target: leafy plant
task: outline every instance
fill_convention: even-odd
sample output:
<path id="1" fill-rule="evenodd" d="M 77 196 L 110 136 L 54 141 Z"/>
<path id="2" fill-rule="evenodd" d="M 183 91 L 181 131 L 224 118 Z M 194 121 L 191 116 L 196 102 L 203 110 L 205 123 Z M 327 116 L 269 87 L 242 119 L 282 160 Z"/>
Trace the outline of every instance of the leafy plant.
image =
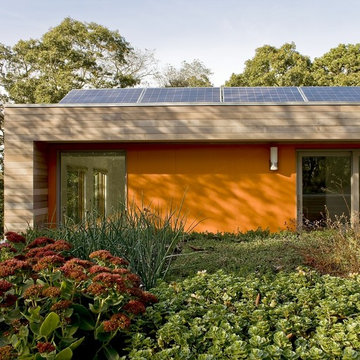
<path id="1" fill-rule="evenodd" d="M 89 214 L 86 220 L 78 225 L 69 221 L 56 229 L 28 229 L 26 236 L 32 238 L 39 236 L 46 236 L 56 239 L 66 239 L 73 246 L 70 254 L 85 260 L 91 252 L 101 249 L 106 249 L 116 256 L 123 256 L 129 261 L 131 270 L 140 276 L 145 287 L 149 289 L 155 285 L 157 280 L 163 278 L 166 274 L 173 258 L 185 236 L 186 219 L 180 209 L 169 208 L 166 212 L 149 207 L 139 207 L 132 203 L 127 209 L 109 218 L 100 221 L 96 213 Z M 188 230 L 192 229 L 191 225 Z"/>
<path id="2" fill-rule="evenodd" d="M 9 255 L 0 264 L 0 359 L 34 359 L 65 360 L 73 358 L 102 359 L 118 359 L 123 350 L 125 335 L 132 321 L 146 310 L 147 305 L 157 301 L 155 296 L 140 289 L 140 278 L 127 269 L 128 263 L 125 259 L 114 256 L 107 250 L 95 251 L 89 255 L 91 260 L 83 260 L 69 256 L 71 245 L 63 240 L 56 240 L 46 237 L 41 237 L 29 242 L 22 236 L 12 232 L 6 233 L 8 242 L 1 245 L 1 252 Z"/>
<path id="3" fill-rule="evenodd" d="M 291 273 L 279 273 L 275 275 L 241 277 L 227 274 L 221 271 L 211 275 L 202 272 L 181 282 L 163 283 L 153 290 L 160 300 L 132 327 L 132 340 L 129 347 L 129 354 L 123 359 L 263 359 L 360 359 L 360 276 L 347 279 L 320 275 L 312 271 L 299 268 Z"/>

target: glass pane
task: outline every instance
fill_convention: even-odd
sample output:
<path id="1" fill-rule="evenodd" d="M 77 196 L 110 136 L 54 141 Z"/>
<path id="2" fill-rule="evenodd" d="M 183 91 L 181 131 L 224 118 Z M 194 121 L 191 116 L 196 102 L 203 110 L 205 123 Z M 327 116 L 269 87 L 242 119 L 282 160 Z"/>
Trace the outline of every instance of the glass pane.
<path id="1" fill-rule="evenodd" d="M 312 221 L 324 219 L 328 215 L 332 218 L 336 215 L 341 215 L 350 216 L 351 202 L 351 156 L 304 156 L 302 159 L 302 193 L 303 215 L 305 219 Z"/>
<path id="2" fill-rule="evenodd" d="M 106 199 L 107 201 L 106 194 L 106 193 L 107 171 L 105 170 L 94 170 L 94 208 L 99 217 L 103 217 L 102 218 L 106 216 Z"/>
<path id="3" fill-rule="evenodd" d="M 122 152 L 65 152 L 61 154 L 61 207 L 62 221 L 68 218 L 77 223 L 85 219 L 87 213 L 94 212 L 100 217 L 105 217 L 110 215 L 123 208 L 125 201 L 125 154 Z"/>
<path id="4" fill-rule="evenodd" d="M 67 200 L 66 215 L 68 218 L 72 218 L 75 222 L 79 222 L 84 219 L 85 209 L 85 199 L 84 195 L 85 189 L 85 176 L 86 170 L 67 167 L 67 175 L 66 192 Z"/>

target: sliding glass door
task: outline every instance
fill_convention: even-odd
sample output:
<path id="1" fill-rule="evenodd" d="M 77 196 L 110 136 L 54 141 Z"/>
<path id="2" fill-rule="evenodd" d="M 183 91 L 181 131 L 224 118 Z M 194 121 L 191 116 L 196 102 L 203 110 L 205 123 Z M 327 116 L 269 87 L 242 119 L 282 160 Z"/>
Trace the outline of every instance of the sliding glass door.
<path id="1" fill-rule="evenodd" d="M 90 212 L 101 218 L 111 215 L 123 207 L 125 200 L 126 174 L 125 163 L 125 154 L 122 152 L 62 152 L 60 158 L 61 165 L 60 168 L 60 185 L 61 221 L 70 220 L 76 223 L 83 221 Z"/>

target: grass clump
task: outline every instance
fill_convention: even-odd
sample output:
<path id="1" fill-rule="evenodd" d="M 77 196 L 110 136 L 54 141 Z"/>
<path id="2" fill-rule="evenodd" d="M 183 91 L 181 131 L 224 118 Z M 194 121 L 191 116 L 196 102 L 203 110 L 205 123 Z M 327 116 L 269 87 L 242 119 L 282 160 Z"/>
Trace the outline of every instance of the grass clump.
<path id="1" fill-rule="evenodd" d="M 86 220 L 78 224 L 74 224 L 69 221 L 55 229 L 29 229 L 26 235 L 29 239 L 41 236 L 46 236 L 56 239 L 66 239 L 72 246 L 72 255 L 86 260 L 90 253 L 97 250 L 106 249 L 116 256 L 124 257 L 130 264 L 131 270 L 140 276 L 145 287 L 150 288 L 154 286 L 157 280 L 163 278 L 166 274 L 173 258 L 185 236 L 186 219 L 182 214 L 180 209 L 169 208 L 166 212 L 148 207 L 139 207 L 133 204 L 127 209 L 101 221 L 95 214 L 89 214 Z"/>
<path id="2" fill-rule="evenodd" d="M 171 280 L 182 279 L 195 274 L 199 271 L 205 270 L 209 273 L 213 273 L 220 269 L 243 276 L 255 273 L 258 274 L 272 273 L 280 271 L 292 271 L 298 266 L 303 264 L 303 259 L 297 248 L 297 234 L 288 232 L 275 234 L 271 234 L 267 237 L 260 236 L 256 238 L 251 231 L 250 235 L 247 239 L 246 233 L 240 235 L 236 234 L 214 234 L 215 236 L 209 233 L 202 234 L 198 233 L 191 235 L 183 246 L 181 256 L 177 257 L 173 263 L 166 277 L 167 280 Z"/>
<path id="3" fill-rule="evenodd" d="M 339 276 L 347 276 L 356 273 L 360 273 L 360 226 L 353 226 L 349 223 L 336 221 L 330 223 L 325 229 L 301 233 L 301 241 L 299 245 L 299 250 L 303 256 L 305 264 L 314 268 L 322 274 L 329 274 Z"/>

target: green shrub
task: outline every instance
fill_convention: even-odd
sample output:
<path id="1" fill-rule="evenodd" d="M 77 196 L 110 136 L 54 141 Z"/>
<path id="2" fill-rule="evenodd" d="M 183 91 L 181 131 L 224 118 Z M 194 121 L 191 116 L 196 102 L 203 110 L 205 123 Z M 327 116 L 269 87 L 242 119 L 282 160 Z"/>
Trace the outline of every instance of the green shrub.
<path id="1" fill-rule="evenodd" d="M 64 240 L 55 241 L 44 236 L 28 243 L 24 237 L 15 233 L 10 232 L 6 234 L 8 242 L 1 245 L 2 254 L 8 253 L 7 259 L 0 263 L 0 359 L 34 359 L 65 360 L 73 358 L 92 359 L 118 358 L 124 351 L 124 341 L 131 322 L 145 311 L 147 304 L 157 301 L 154 295 L 140 290 L 140 278 L 127 269 L 128 262 L 122 258 L 113 256 L 107 250 L 100 250 L 90 254 L 91 260 L 83 260 L 66 256 L 70 250 L 70 245 Z"/>
<path id="2" fill-rule="evenodd" d="M 133 204 L 126 210 L 102 221 L 94 214 L 88 214 L 87 220 L 79 224 L 74 224 L 69 221 L 55 229 L 29 229 L 26 235 L 30 238 L 41 236 L 46 236 L 56 239 L 65 239 L 74 246 L 71 251 L 72 255 L 84 259 L 88 257 L 91 252 L 101 249 L 106 249 L 116 256 L 123 256 L 129 261 L 131 270 L 140 276 L 145 287 L 149 289 L 155 285 L 157 280 L 165 276 L 174 255 L 178 250 L 180 245 L 184 238 L 186 221 L 185 217 L 181 215 L 181 209 L 169 209 L 165 212 L 147 207 L 140 208 Z"/>
<path id="3" fill-rule="evenodd" d="M 159 297 L 159 303 L 148 309 L 145 315 L 135 325 L 127 359 L 217 359 L 360 359 L 360 276 L 350 279 L 322 276 L 314 272 L 299 269 L 292 273 L 282 273 L 272 276 L 242 278 L 228 275 L 221 271 L 212 275 L 202 272 L 196 276 L 180 282 L 168 284 L 163 283 L 152 291 Z"/>

